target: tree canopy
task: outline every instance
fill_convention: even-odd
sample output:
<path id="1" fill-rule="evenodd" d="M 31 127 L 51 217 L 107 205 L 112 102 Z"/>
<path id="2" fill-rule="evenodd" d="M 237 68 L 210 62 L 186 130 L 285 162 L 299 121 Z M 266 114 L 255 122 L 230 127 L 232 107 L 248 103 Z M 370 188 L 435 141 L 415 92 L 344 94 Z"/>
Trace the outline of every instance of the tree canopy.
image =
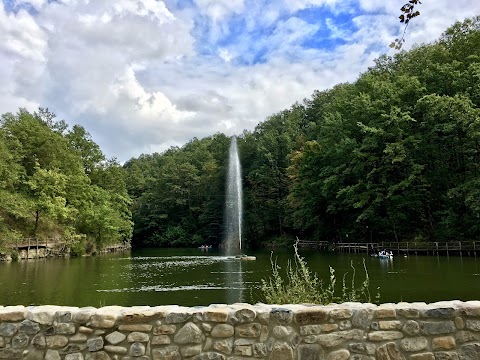
<path id="1" fill-rule="evenodd" d="M 1 245 L 5 246 L 17 239 L 31 237 L 66 238 L 87 243 L 93 248 L 101 248 L 109 244 L 130 241 L 133 226 L 130 209 L 131 201 L 126 189 L 124 171 L 116 161 L 106 159 L 87 131 L 77 124 L 70 130 L 64 121 L 56 121 L 54 114 L 42 108 L 33 114 L 21 108 L 16 114 L 8 113 L 2 115 L 0 122 L 0 230 Z"/>
<path id="2" fill-rule="evenodd" d="M 245 131 L 238 139 L 243 170 L 245 239 L 251 245 L 279 244 L 296 236 L 312 239 L 338 241 L 349 239 L 358 241 L 409 240 L 450 240 L 477 239 L 480 235 L 480 179 L 479 175 L 480 145 L 480 16 L 453 24 L 435 43 L 419 46 L 408 52 L 402 51 L 391 57 L 383 56 L 353 83 L 340 84 L 328 90 L 315 92 L 312 97 L 269 117 L 252 131 Z M 216 246 L 221 240 L 223 213 L 226 163 L 229 139 L 222 134 L 201 140 L 195 139 L 181 148 L 173 148 L 162 154 L 144 155 L 125 164 L 128 189 L 133 198 L 134 243 L 140 245 L 170 246 L 208 243 Z"/>

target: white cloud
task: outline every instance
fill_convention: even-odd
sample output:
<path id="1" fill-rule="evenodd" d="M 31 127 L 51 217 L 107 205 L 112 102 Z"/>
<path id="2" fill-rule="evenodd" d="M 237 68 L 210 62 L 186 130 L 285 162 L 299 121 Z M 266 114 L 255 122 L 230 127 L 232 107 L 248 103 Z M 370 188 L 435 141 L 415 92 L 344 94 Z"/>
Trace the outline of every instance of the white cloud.
<path id="1" fill-rule="evenodd" d="M 322 90 L 340 82 L 351 81 L 373 64 L 373 59 L 389 49 L 388 44 L 403 30 L 397 19 L 400 5 L 396 2 L 376 0 L 277 0 L 194 0 L 194 5 L 178 0 L 94 0 L 66 0 L 48 3 L 44 0 L 16 0 L 15 11 L 6 10 L 2 0 L 0 10 L 0 112 L 15 111 L 22 105 L 34 111 L 38 105 L 48 107 L 71 124 L 79 123 L 86 127 L 108 156 L 116 156 L 123 161 L 142 152 L 161 151 L 173 145 L 181 145 L 194 137 L 200 138 L 220 131 L 231 135 L 253 127 L 268 116 L 310 96 L 317 89 Z M 406 35 L 406 49 L 416 42 L 433 41 L 452 22 L 480 13 L 480 5 L 469 0 L 459 0 L 449 9 L 447 0 L 425 2 L 419 9 L 423 14 L 411 23 Z M 28 4 L 36 9 L 32 14 L 20 8 Z M 316 18 L 303 17 L 315 7 Z M 336 20 L 340 13 L 342 17 L 341 23 Z M 328 47 L 322 47 L 324 40 L 328 42 Z"/>

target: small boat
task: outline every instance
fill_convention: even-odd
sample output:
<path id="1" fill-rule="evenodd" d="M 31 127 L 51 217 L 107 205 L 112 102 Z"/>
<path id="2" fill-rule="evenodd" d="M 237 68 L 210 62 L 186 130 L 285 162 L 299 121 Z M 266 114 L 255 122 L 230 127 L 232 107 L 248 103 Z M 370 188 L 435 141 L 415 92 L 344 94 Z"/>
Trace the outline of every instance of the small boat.
<path id="1" fill-rule="evenodd" d="M 390 251 L 391 252 L 387 251 L 383 251 L 385 250 L 378 252 L 378 257 L 381 258 L 389 259 L 393 259 L 393 253 Z"/>
<path id="2" fill-rule="evenodd" d="M 203 250 L 207 250 L 212 249 L 212 245 L 202 245 L 198 247 L 198 249 Z"/>

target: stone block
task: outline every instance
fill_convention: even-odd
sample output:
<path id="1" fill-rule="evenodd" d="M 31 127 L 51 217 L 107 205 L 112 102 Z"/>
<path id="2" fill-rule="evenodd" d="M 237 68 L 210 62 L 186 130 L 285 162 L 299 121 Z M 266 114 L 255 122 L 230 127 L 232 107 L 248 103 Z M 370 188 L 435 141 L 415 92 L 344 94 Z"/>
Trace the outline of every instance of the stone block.
<path id="1" fill-rule="evenodd" d="M 25 308 L 26 307 L 20 306 L 6 306 L 8 307 L 0 308 L 0 322 L 13 322 L 22 321 L 26 318 L 27 312 Z"/>
<path id="2" fill-rule="evenodd" d="M 313 336 L 312 343 L 317 343 L 324 347 L 334 347 L 341 344 L 346 341 L 353 340 L 363 340 L 365 335 L 365 331 L 357 329 L 351 329 L 353 330 L 341 331 L 332 333 Z M 304 341 L 307 343 L 307 337 Z"/>
<path id="3" fill-rule="evenodd" d="M 402 328 L 402 331 L 406 334 L 412 336 L 419 334 L 420 330 L 420 327 L 417 321 L 413 320 L 407 320 Z"/>
<path id="4" fill-rule="evenodd" d="M 55 332 L 56 334 L 65 335 L 72 335 L 76 333 L 76 329 L 74 324 L 72 323 L 58 323 L 55 327 Z"/>
<path id="5" fill-rule="evenodd" d="M 238 325 L 235 329 L 235 334 L 240 337 L 249 338 L 258 338 L 260 335 L 262 328 L 261 324 L 257 323 L 252 323 L 248 324 Z"/>
<path id="6" fill-rule="evenodd" d="M 0 359 L 18 359 L 22 358 L 22 350 L 18 349 L 7 348 L 5 349 L 0 349 Z"/>
<path id="7" fill-rule="evenodd" d="M 104 345 L 104 350 L 110 353 L 116 354 L 123 355 L 127 353 L 127 348 L 120 346 L 106 345 L 105 347 Z"/>
<path id="8" fill-rule="evenodd" d="M 459 354 L 459 358 L 462 360 L 476 360 L 480 359 L 480 343 L 472 343 L 474 344 L 469 344 L 463 345 L 460 347 Z"/>
<path id="9" fill-rule="evenodd" d="M 188 345 L 180 348 L 180 352 L 183 357 L 190 357 L 198 355 L 202 352 L 202 346 L 200 345 Z"/>
<path id="10" fill-rule="evenodd" d="M 54 320 L 55 314 L 58 311 L 59 307 L 55 306 L 39 306 L 41 307 L 30 308 L 30 309 L 27 315 L 27 319 L 38 323 L 42 325 L 52 325 Z"/>
<path id="11" fill-rule="evenodd" d="M 394 342 L 390 342 L 386 344 L 381 346 L 377 348 L 376 356 L 377 360 L 405 360 L 405 359 L 404 355 L 400 352 L 397 346 Z"/>
<path id="12" fill-rule="evenodd" d="M 387 341 L 401 339 L 405 336 L 404 335 L 403 333 L 399 331 L 373 331 L 368 334 L 368 339 L 371 341 Z"/>
<path id="13" fill-rule="evenodd" d="M 480 333 L 476 332 L 471 333 L 473 332 L 461 330 L 455 333 L 455 338 L 456 342 L 461 344 L 474 341 L 480 341 Z"/>
<path id="14" fill-rule="evenodd" d="M 102 313 L 100 314 L 96 314 L 92 315 L 91 320 L 91 326 L 95 328 L 106 329 L 113 328 L 115 325 L 117 319 L 117 315 L 113 313 Z"/>
<path id="15" fill-rule="evenodd" d="M 266 355 L 268 354 L 266 345 L 263 343 L 257 343 L 252 345 L 252 350 L 253 356 L 256 358 L 260 358 L 268 356 Z"/>
<path id="16" fill-rule="evenodd" d="M 178 331 L 174 336 L 174 342 L 178 344 L 196 344 L 201 343 L 204 338 L 203 333 L 198 327 L 198 326 L 191 322 L 189 322 L 182 327 Z"/>
<path id="17" fill-rule="evenodd" d="M 380 321 L 378 322 L 380 331 L 381 330 L 394 330 L 401 329 L 402 326 L 402 322 L 397 320 L 391 320 L 389 321 Z"/>
<path id="18" fill-rule="evenodd" d="M 444 321 L 434 322 L 426 321 L 422 321 L 420 322 L 419 323 L 420 329 L 420 333 L 424 335 L 436 335 L 443 334 L 454 333 L 456 329 L 453 321 Z"/>
<path id="19" fill-rule="evenodd" d="M 55 335 L 51 336 L 48 336 L 45 338 L 47 347 L 51 349 L 56 349 L 65 347 L 68 343 L 68 338 L 62 335 Z"/>
<path id="20" fill-rule="evenodd" d="M 428 343 L 427 339 L 423 337 L 408 337 L 410 338 L 405 338 L 400 341 L 400 346 L 404 351 L 411 352 L 421 351 L 422 350 L 427 349 Z"/>
<path id="21" fill-rule="evenodd" d="M 155 335 L 157 336 L 153 336 L 152 339 L 151 344 L 154 345 L 167 345 L 171 343 L 171 340 L 169 336 L 167 335 Z"/>
<path id="22" fill-rule="evenodd" d="M 153 320 L 157 317 L 162 317 L 165 315 L 162 311 L 158 311 L 149 307 L 132 307 L 123 309 L 122 308 L 119 318 L 121 321 L 129 323 L 146 323 Z M 145 331 L 143 330 L 133 330 L 136 331 Z"/>
<path id="23" fill-rule="evenodd" d="M 105 340 L 109 343 L 113 345 L 116 345 L 120 343 L 126 339 L 126 335 L 117 331 L 115 331 L 105 336 Z"/>
<path id="24" fill-rule="evenodd" d="M 359 309 L 354 312 L 351 322 L 352 321 L 353 327 L 365 329 L 369 329 L 374 316 L 374 312 L 373 309 Z"/>
<path id="25" fill-rule="evenodd" d="M 473 331 L 480 331 L 480 320 L 475 320 L 467 319 L 465 323 L 466 330 L 467 329 Z"/>
<path id="26" fill-rule="evenodd" d="M 224 339 L 215 341 L 213 344 L 213 349 L 217 351 L 228 355 L 232 354 L 233 350 L 234 341 L 233 338 L 227 338 L 229 339 Z"/>
<path id="27" fill-rule="evenodd" d="M 270 360 L 292 360 L 294 359 L 293 355 L 293 350 L 287 343 L 279 342 L 280 343 L 275 343 L 269 357 Z"/>
<path id="28" fill-rule="evenodd" d="M 396 316 L 396 310 L 392 308 L 379 308 L 374 311 L 374 318 L 378 319 L 391 318 L 395 318 Z"/>
<path id="29" fill-rule="evenodd" d="M 45 360 L 61 360 L 61 358 L 59 352 L 56 350 L 48 349 L 45 354 Z"/>
<path id="30" fill-rule="evenodd" d="M 293 328 L 284 326 L 278 325 L 274 327 L 272 333 L 273 337 L 277 338 L 278 339 L 285 339 L 291 335 L 293 331 Z"/>
<path id="31" fill-rule="evenodd" d="M 37 323 L 30 320 L 25 320 L 21 322 L 18 327 L 19 332 L 26 333 L 24 334 L 32 335 L 37 334 L 40 330 L 40 325 Z"/>
<path id="32" fill-rule="evenodd" d="M 287 325 L 291 324 L 293 317 L 293 313 L 290 309 L 280 308 L 275 308 L 271 310 L 270 315 L 271 319 L 274 320 L 272 324 Z"/>
<path id="33" fill-rule="evenodd" d="M 396 309 L 397 315 L 404 317 L 408 319 L 419 318 L 420 312 L 418 309 L 412 308 L 404 308 L 400 309 Z"/>
<path id="34" fill-rule="evenodd" d="M 410 355 L 410 360 L 435 360 L 435 357 L 433 353 L 429 352 L 424 352 L 426 353 L 422 353 L 414 354 Z"/>
<path id="35" fill-rule="evenodd" d="M 480 317 L 480 306 L 474 306 L 464 305 L 459 308 L 459 314 L 463 316 L 470 317 Z"/>
<path id="36" fill-rule="evenodd" d="M 83 342 L 83 343 L 87 341 L 87 337 L 86 335 L 81 333 L 77 333 L 69 338 L 69 342 Z"/>
<path id="37" fill-rule="evenodd" d="M 158 349 L 158 348 L 152 350 L 152 360 L 182 360 L 181 354 L 180 354 L 178 346 L 169 346 L 167 347 Z"/>
<path id="38" fill-rule="evenodd" d="M 249 308 L 244 308 L 236 311 L 234 316 L 238 321 L 238 323 L 247 323 L 252 322 L 255 320 L 256 316 L 256 312 L 253 310 Z"/>
<path id="39" fill-rule="evenodd" d="M 156 335 L 163 335 L 174 334 L 176 331 L 176 325 L 172 324 L 168 324 L 170 325 L 160 325 L 153 328 L 153 334 Z"/>
<path id="40" fill-rule="evenodd" d="M 241 356 L 245 356 L 249 357 L 252 356 L 252 346 L 250 345 L 235 345 L 234 348 L 234 354 L 237 355 Z"/>
<path id="41" fill-rule="evenodd" d="M 104 351 L 99 351 L 97 352 L 91 353 L 87 353 L 85 357 L 85 360 L 109 360 L 111 359 L 109 355 Z"/>
<path id="42" fill-rule="evenodd" d="M 453 351 L 449 352 L 445 352 L 441 351 L 442 352 L 435 352 L 435 360 L 459 360 L 459 358 L 458 353 L 457 353 Z"/>
<path id="43" fill-rule="evenodd" d="M 144 333 L 140 332 L 131 332 L 127 337 L 127 341 L 131 343 L 133 342 L 137 342 L 142 343 L 147 342 L 151 339 L 150 338 L 149 334 Z"/>
<path id="44" fill-rule="evenodd" d="M 330 318 L 335 320 L 350 319 L 353 315 L 353 310 L 348 308 L 340 308 L 338 309 L 332 309 L 329 314 Z"/>
<path id="45" fill-rule="evenodd" d="M 233 326 L 229 324 L 219 324 L 214 326 L 211 332 L 211 336 L 214 337 L 229 337 L 234 335 L 235 330 Z"/>
<path id="46" fill-rule="evenodd" d="M 102 337 L 96 337 L 87 340 L 86 344 L 90 352 L 94 352 L 102 349 L 104 345 L 104 341 Z"/>
<path id="47" fill-rule="evenodd" d="M 73 321 L 78 324 L 83 324 L 81 325 L 87 324 L 90 320 L 96 309 L 92 308 L 84 308 L 86 309 L 81 309 L 81 310 L 72 314 Z"/>
<path id="48" fill-rule="evenodd" d="M 0 325 L 0 336 L 9 337 L 13 336 L 17 331 L 17 327 L 15 324 L 9 323 L 3 323 L 1 324 Z"/>
<path id="49" fill-rule="evenodd" d="M 60 354 L 67 354 L 72 353 L 81 352 L 86 349 L 86 345 L 84 344 L 70 344 L 60 350 Z"/>
<path id="50" fill-rule="evenodd" d="M 461 330 L 464 329 L 465 325 L 464 319 L 462 317 L 456 316 L 458 317 L 455 317 L 454 321 L 456 328 Z"/>
<path id="51" fill-rule="evenodd" d="M 229 314 L 227 309 L 213 309 L 215 310 L 210 310 L 203 313 L 204 322 L 205 321 L 210 322 L 216 322 L 223 323 L 227 321 L 228 319 Z"/>
<path id="52" fill-rule="evenodd" d="M 84 357 L 82 353 L 73 353 L 71 354 L 67 354 L 64 359 L 67 360 L 84 360 Z"/>
<path id="53" fill-rule="evenodd" d="M 29 350 L 25 355 L 25 351 L 23 354 L 23 360 L 44 360 L 45 352 L 46 351 L 40 350 Z"/>
<path id="54" fill-rule="evenodd" d="M 328 360 L 345 360 L 349 359 L 350 355 L 349 351 L 345 349 L 341 349 L 332 352 L 328 354 L 327 359 Z"/>
<path id="55" fill-rule="evenodd" d="M 40 334 L 35 335 L 32 340 L 32 346 L 36 349 L 45 349 L 47 345 L 45 336 L 41 333 L 38 333 Z"/>
<path id="56" fill-rule="evenodd" d="M 328 318 L 329 314 L 327 310 L 320 308 L 315 309 L 301 310 L 296 312 L 294 316 L 295 318 L 295 323 L 300 326 L 315 324 L 319 324 L 326 321 Z"/>
<path id="57" fill-rule="evenodd" d="M 59 311 L 56 311 L 54 315 L 54 321 L 58 323 L 68 323 L 72 321 L 72 315 L 71 311 L 68 311 L 63 310 Z"/>
<path id="58" fill-rule="evenodd" d="M 91 334 L 95 331 L 94 330 L 88 327 L 82 326 L 80 326 L 78 331 L 83 334 Z"/>
<path id="59" fill-rule="evenodd" d="M 442 319 L 449 318 L 453 318 L 455 315 L 455 309 L 452 307 L 446 307 L 444 308 L 437 308 L 429 309 L 421 311 L 421 316 L 425 318 L 438 318 Z"/>
<path id="60" fill-rule="evenodd" d="M 192 318 L 192 314 L 191 313 L 181 312 L 178 313 L 174 312 L 176 313 L 171 313 L 167 314 L 165 318 L 165 322 L 168 324 L 176 324 L 183 323 L 188 321 Z"/>
<path id="61" fill-rule="evenodd" d="M 299 360 L 324 360 L 324 354 L 323 350 L 321 346 L 317 344 L 312 344 L 308 345 L 299 345 L 297 349 L 298 359 Z"/>
<path id="62" fill-rule="evenodd" d="M 449 350 L 453 349 L 457 346 L 456 345 L 454 337 L 450 336 L 445 336 L 441 337 L 437 337 L 433 339 L 432 340 L 432 350 Z"/>
<path id="63" fill-rule="evenodd" d="M 226 360 L 226 357 L 223 355 L 218 353 L 212 352 L 206 352 L 208 353 L 203 353 L 199 355 L 193 357 L 192 360 Z M 166 360 L 177 360 L 175 359 L 163 359 Z"/>
<path id="64" fill-rule="evenodd" d="M 349 346 L 350 352 L 363 354 L 374 355 L 376 352 L 376 345 L 371 343 L 359 342 L 361 343 L 351 343 Z"/>
<path id="65" fill-rule="evenodd" d="M 145 353 L 146 349 L 144 344 L 139 342 L 134 342 L 130 347 L 129 351 L 129 355 L 135 357 L 137 357 L 145 355 Z"/>

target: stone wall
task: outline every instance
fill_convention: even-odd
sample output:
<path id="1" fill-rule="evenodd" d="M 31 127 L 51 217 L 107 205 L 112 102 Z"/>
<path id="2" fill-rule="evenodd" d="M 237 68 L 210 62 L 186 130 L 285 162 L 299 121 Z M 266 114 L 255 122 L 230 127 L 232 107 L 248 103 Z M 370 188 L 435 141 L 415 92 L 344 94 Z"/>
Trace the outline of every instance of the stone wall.
<path id="1" fill-rule="evenodd" d="M 407 303 L 375 305 L 352 303 L 324 306 L 302 305 L 255 305 L 241 304 L 186 308 L 177 306 L 135 307 L 74 308 L 49 306 L 29 307 L 0 307 L 0 359 L 57 360 L 169 360 L 192 359 L 197 360 L 286 359 L 315 360 L 411 359 L 415 360 L 480 359 L 480 301 L 470 302 L 451 301 L 427 305 L 423 303 Z"/>

